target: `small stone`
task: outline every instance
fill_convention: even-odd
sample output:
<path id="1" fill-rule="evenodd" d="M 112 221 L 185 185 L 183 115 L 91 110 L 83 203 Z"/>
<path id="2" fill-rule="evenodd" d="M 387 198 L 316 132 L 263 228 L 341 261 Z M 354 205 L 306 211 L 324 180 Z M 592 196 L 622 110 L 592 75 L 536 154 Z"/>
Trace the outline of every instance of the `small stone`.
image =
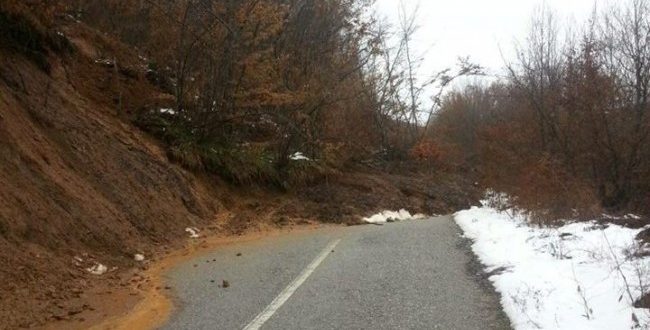
<path id="1" fill-rule="evenodd" d="M 239 256 L 237 257 L 242 256 L 242 253 L 241 252 L 239 253 L 237 253 L 236 256 Z"/>
<path id="2" fill-rule="evenodd" d="M 222 283 L 222 288 L 228 288 L 230 285 L 229 281 L 225 280 L 223 280 Z"/>

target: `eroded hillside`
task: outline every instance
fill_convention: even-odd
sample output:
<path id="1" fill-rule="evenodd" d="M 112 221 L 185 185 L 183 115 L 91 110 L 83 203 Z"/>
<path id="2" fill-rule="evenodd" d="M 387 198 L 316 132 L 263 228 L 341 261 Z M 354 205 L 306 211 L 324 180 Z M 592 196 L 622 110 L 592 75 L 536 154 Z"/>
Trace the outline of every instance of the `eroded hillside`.
<path id="1" fill-rule="evenodd" d="M 67 16 L 61 16 L 45 28 L 26 12 L 12 11 L 0 6 L 0 20 L 3 30 L 0 51 L 0 265 L 0 327 L 32 327 L 58 320 L 73 320 L 82 311 L 95 309 L 92 303 L 97 286 L 119 289 L 133 284 L 133 273 L 144 266 L 133 259 L 135 254 L 143 254 L 149 258 L 179 246 L 187 240 L 186 227 L 198 227 L 202 232 L 237 234 L 270 226 L 280 226 L 320 221 L 354 224 L 363 216 L 382 209 L 407 208 L 413 212 L 442 213 L 470 204 L 474 197 L 462 189 L 456 178 L 435 178 L 404 170 L 389 171 L 366 165 L 338 169 L 308 184 L 285 190 L 260 186 L 235 186 L 214 175 L 189 171 L 169 160 L 167 146 L 133 125 L 134 113 L 166 107 L 173 98 L 146 79 L 147 69 L 136 50 Z M 100 263 L 106 266 L 108 273 L 98 277 L 87 270 Z"/>

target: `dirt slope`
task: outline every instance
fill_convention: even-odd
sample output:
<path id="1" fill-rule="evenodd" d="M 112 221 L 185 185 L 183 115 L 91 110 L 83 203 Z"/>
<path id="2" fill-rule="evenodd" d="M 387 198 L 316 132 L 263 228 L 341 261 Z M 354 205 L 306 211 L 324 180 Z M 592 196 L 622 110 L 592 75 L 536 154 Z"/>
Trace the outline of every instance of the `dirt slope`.
<path id="1" fill-rule="evenodd" d="M 53 317 L 60 317 L 65 308 L 52 308 L 60 301 L 81 295 L 89 283 L 84 268 L 96 260 L 111 267 L 125 268 L 134 253 L 146 253 L 152 247 L 184 234 L 184 227 L 205 224 L 220 207 L 213 193 L 193 176 L 167 161 L 162 149 L 150 139 L 115 115 L 115 111 L 98 99 L 92 99 L 92 88 L 102 89 L 97 81 L 92 80 L 93 74 L 104 69 L 79 53 L 67 59 L 50 56 L 51 70 L 48 74 L 26 59 L 4 51 L 0 56 L 0 265 L 0 295 L 2 299 L 1 319 L 4 326 L 23 325 Z M 72 267 L 74 261 L 81 265 Z M 83 261 L 75 261 L 75 255 Z"/>

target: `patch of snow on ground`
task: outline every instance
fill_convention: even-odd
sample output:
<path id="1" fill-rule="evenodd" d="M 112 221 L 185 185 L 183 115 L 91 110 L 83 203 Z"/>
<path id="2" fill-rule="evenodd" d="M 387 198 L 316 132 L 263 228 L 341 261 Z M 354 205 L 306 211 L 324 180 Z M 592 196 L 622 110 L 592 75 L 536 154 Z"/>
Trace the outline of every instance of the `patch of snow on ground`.
<path id="1" fill-rule="evenodd" d="M 193 227 L 187 227 L 185 230 L 186 232 L 190 234 L 190 238 L 199 238 L 199 230 L 197 228 Z"/>
<path id="2" fill-rule="evenodd" d="M 162 108 L 158 110 L 160 113 L 172 115 L 176 115 L 177 113 L 174 109 L 168 108 Z"/>
<path id="3" fill-rule="evenodd" d="M 307 157 L 301 152 L 296 152 L 290 156 L 290 159 L 296 161 L 310 161 L 311 159 Z"/>
<path id="4" fill-rule="evenodd" d="M 421 214 L 411 215 L 411 213 L 404 209 L 397 211 L 389 211 L 387 210 L 363 219 L 366 223 L 381 224 L 396 221 L 410 220 L 421 219 L 425 218 L 426 216 Z"/>
<path id="5" fill-rule="evenodd" d="M 95 62 L 97 64 L 99 64 L 107 66 L 114 66 L 114 61 L 109 59 L 96 59 Z"/>
<path id="6" fill-rule="evenodd" d="M 644 290 L 650 289 L 650 258 L 632 257 L 633 252 L 643 248 L 635 238 L 642 229 L 630 229 L 615 225 L 602 226 L 594 222 L 576 222 L 557 228 L 540 228 L 529 225 L 524 216 L 513 211 L 501 212 L 484 205 L 456 213 L 453 217 L 469 239 L 473 240 L 472 249 L 491 275 L 489 279 L 501 295 L 501 302 L 515 329 L 645 329 L 650 326 L 650 310 L 633 308 L 633 300 L 637 300 Z"/>
<path id="7" fill-rule="evenodd" d="M 104 265 L 100 263 L 96 263 L 96 264 L 86 269 L 91 274 L 99 276 L 105 274 L 108 270 L 108 268 Z"/>

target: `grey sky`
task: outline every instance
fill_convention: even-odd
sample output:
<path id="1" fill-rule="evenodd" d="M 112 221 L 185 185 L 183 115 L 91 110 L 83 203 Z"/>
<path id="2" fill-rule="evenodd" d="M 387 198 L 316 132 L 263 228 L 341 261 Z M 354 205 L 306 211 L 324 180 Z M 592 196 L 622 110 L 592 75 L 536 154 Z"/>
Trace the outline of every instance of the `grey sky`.
<path id="1" fill-rule="evenodd" d="M 497 74 L 503 65 L 500 47 L 506 56 L 512 56 L 513 42 L 517 40 L 523 41 L 528 30 L 531 16 L 535 9 L 544 3 L 558 14 L 559 22 L 579 28 L 592 13 L 595 0 L 423 0 L 404 0 L 408 7 L 413 8 L 419 3 L 418 20 L 421 28 L 414 41 L 421 52 L 426 51 L 426 61 L 423 66 L 421 74 L 425 74 L 454 65 L 458 56 L 469 56 L 474 62 L 482 65 Z M 399 0 L 377 0 L 376 7 L 378 12 L 389 19 L 392 23 L 397 24 L 398 16 Z"/>

